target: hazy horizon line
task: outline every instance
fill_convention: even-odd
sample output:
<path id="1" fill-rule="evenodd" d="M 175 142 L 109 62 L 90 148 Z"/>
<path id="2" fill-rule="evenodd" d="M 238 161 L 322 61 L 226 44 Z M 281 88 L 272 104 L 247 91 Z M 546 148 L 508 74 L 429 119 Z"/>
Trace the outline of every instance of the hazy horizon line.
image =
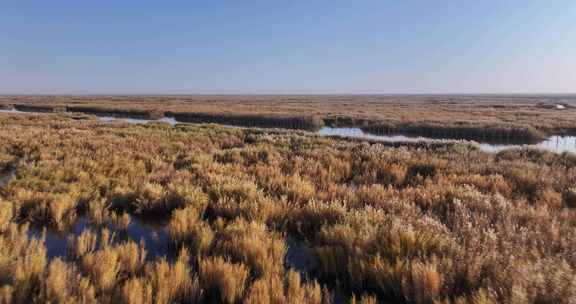
<path id="1" fill-rule="evenodd" d="M 533 96 L 572 96 L 576 97 L 576 92 L 568 93 L 551 93 L 547 92 L 519 93 L 514 92 L 506 93 L 491 92 L 487 93 L 478 92 L 466 93 L 453 92 L 447 93 L 437 93 L 433 92 L 427 93 L 264 93 L 223 93 L 213 92 L 211 93 L 0 93 L 0 97 L 24 97 L 29 96 L 40 97 L 45 96 L 47 97 L 56 96 L 134 96 L 151 97 L 178 96 L 184 97 L 189 96 L 524 96 L 528 97 Z"/>

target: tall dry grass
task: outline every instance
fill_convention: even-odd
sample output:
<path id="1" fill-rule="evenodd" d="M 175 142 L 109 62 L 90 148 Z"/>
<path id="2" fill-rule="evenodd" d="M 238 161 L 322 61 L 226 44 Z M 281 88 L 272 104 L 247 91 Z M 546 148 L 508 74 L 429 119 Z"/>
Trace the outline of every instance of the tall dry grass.
<path id="1" fill-rule="evenodd" d="M 278 131 L 246 130 L 212 126 L 106 125 L 93 120 L 73 121 L 65 116 L 0 116 L 0 154 L 5 163 L 18 160 L 17 175 L 0 192 L 0 302 L 123 303 L 327 303 L 341 299 L 355 303 L 571 303 L 576 296 L 576 259 L 572 253 L 576 245 L 574 185 L 576 181 L 576 156 L 523 149 L 486 154 L 469 145 L 397 146 L 352 142 Z M 159 248 L 147 248 L 147 243 L 127 238 L 140 219 L 152 217 L 169 224 L 164 228 L 169 246 L 158 258 L 151 255 Z M 48 258 L 49 243 L 39 232 L 45 228 L 47 233 L 69 236 L 67 255 Z M 288 238 L 307 249 L 298 256 Z M 75 231 L 78 218 L 88 227 L 83 231 Z"/>
<path id="2" fill-rule="evenodd" d="M 576 101 L 572 98 L 564 96 L 451 96 L 179 96 L 129 96 L 125 97 L 61 96 L 54 97 L 38 96 L 22 96 L 3 98 L 0 102 L 0 107 L 10 108 L 14 105 L 24 110 L 45 111 L 63 110 L 109 116 L 143 118 L 156 118 L 164 115 L 173 116 L 184 122 L 217 123 L 232 125 L 313 129 L 323 125 L 366 128 L 380 133 L 401 132 L 432 136 L 451 136 L 457 138 L 473 138 L 479 140 L 514 140 L 520 138 L 538 138 L 542 133 L 575 134 L 573 112 Z M 557 104 L 564 105 L 564 110 L 555 109 Z"/>
<path id="3" fill-rule="evenodd" d="M 216 298 L 218 298 L 224 303 L 232 304 L 239 300 L 244 294 L 248 277 L 248 268 L 242 264 L 232 263 L 220 257 L 216 257 L 200 261 L 200 277 L 201 285 L 205 288 L 207 295 Z"/>

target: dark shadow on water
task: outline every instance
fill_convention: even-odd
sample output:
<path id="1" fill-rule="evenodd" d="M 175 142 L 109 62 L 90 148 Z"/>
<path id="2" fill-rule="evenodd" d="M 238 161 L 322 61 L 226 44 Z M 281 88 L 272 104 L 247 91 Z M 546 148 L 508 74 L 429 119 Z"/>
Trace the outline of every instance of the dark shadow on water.
<path id="1" fill-rule="evenodd" d="M 319 265 L 317 259 L 314 255 L 311 248 L 307 244 L 306 242 L 293 237 L 288 236 L 286 239 L 287 247 L 287 252 L 285 258 L 285 264 L 287 267 L 291 267 L 298 271 L 305 277 L 309 277 L 313 276 Z"/>
<path id="2" fill-rule="evenodd" d="M 330 282 L 322 282 L 319 277 L 319 261 L 306 241 L 290 236 L 286 236 L 287 252 L 285 258 L 285 268 L 292 268 L 300 273 L 301 277 L 304 281 L 309 281 L 316 280 L 320 283 L 332 287 L 333 292 L 332 295 L 333 296 L 332 303 L 337 304 L 341 304 L 348 303 L 351 293 Z"/>
<path id="3" fill-rule="evenodd" d="M 11 168 L 9 168 L 9 169 L 2 172 L 0 172 L 0 190 L 2 189 L 16 177 L 16 171 L 17 171 L 15 167 Z"/>

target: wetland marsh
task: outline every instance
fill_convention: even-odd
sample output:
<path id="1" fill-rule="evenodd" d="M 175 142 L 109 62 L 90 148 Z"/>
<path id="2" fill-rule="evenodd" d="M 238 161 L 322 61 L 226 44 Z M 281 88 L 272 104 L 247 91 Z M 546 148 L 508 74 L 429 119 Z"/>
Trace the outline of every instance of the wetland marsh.
<path id="1" fill-rule="evenodd" d="M 5 302 L 47 302 L 200 303 L 211 302 L 234 303 L 465 303 L 540 302 L 569 303 L 576 295 L 576 261 L 572 253 L 576 238 L 576 155 L 569 153 L 555 153 L 526 147 L 487 153 L 474 144 L 450 141 L 403 143 L 354 140 L 319 136 L 309 132 L 167 123 L 108 123 L 89 116 L 79 119 L 70 114 L 24 114 L 0 113 L 0 172 L 13 172 L 0 191 L 0 299 Z"/>

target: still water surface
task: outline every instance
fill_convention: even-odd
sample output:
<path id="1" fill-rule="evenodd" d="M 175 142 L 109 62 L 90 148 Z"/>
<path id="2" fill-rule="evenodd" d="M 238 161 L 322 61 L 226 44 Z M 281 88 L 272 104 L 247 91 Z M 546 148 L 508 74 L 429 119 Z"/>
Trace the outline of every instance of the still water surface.
<path id="1" fill-rule="evenodd" d="M 557 153 L 570 152 L 576 153 L 576 136 L 559 136 L 555 135 L 539 143 L 530 145 L 510 144 L 498 144 L 480 143 L 479 146 L 481 150 L 492 153 L 498 152 L 506 149 L 522 147 L 529 147 L 552 151 Z M 376 135 L 367 133 L 359 128 L 337 128 L 325 127 L 318 131 L 318 134 L 324 136 L 336 136 L 352 138 L 358 138 L 386 142 L 424 142 L 442 141 L 442 139 L 435 139 L 424 137 L 410 137 L 402 135 Z"/>
<path id="2" fill-rule="evenodd" d="M 114 234 L 115 243 L 131 240 L 137 243 L 143 242 L 147 251 L 146 259 L 151 260 L 157 257 L 164 256 L 170 257 L 168 248 L 169 244 L 169 239 L 166 222 L 156 223 L 148 222 L 133 216 L 126 230 L 119 229 L 111 225 L 106 225 L 110 232 Z M 47 251 L 47 257 L 50 259 L 57 257 L 65 257 L 67 254 L 67 248 L 68 238 L 74 236 L 78 236 L 86 229 L 90 229 L 94 232 L 100 232 L 100 228 L 90 222 L 86 217 L 79 218 L 69 232 L 61 233 L 55 231 L 32 228 L 28 231 L 31 237 L 39 237 L 45 234 L 45 243 Z"/>

